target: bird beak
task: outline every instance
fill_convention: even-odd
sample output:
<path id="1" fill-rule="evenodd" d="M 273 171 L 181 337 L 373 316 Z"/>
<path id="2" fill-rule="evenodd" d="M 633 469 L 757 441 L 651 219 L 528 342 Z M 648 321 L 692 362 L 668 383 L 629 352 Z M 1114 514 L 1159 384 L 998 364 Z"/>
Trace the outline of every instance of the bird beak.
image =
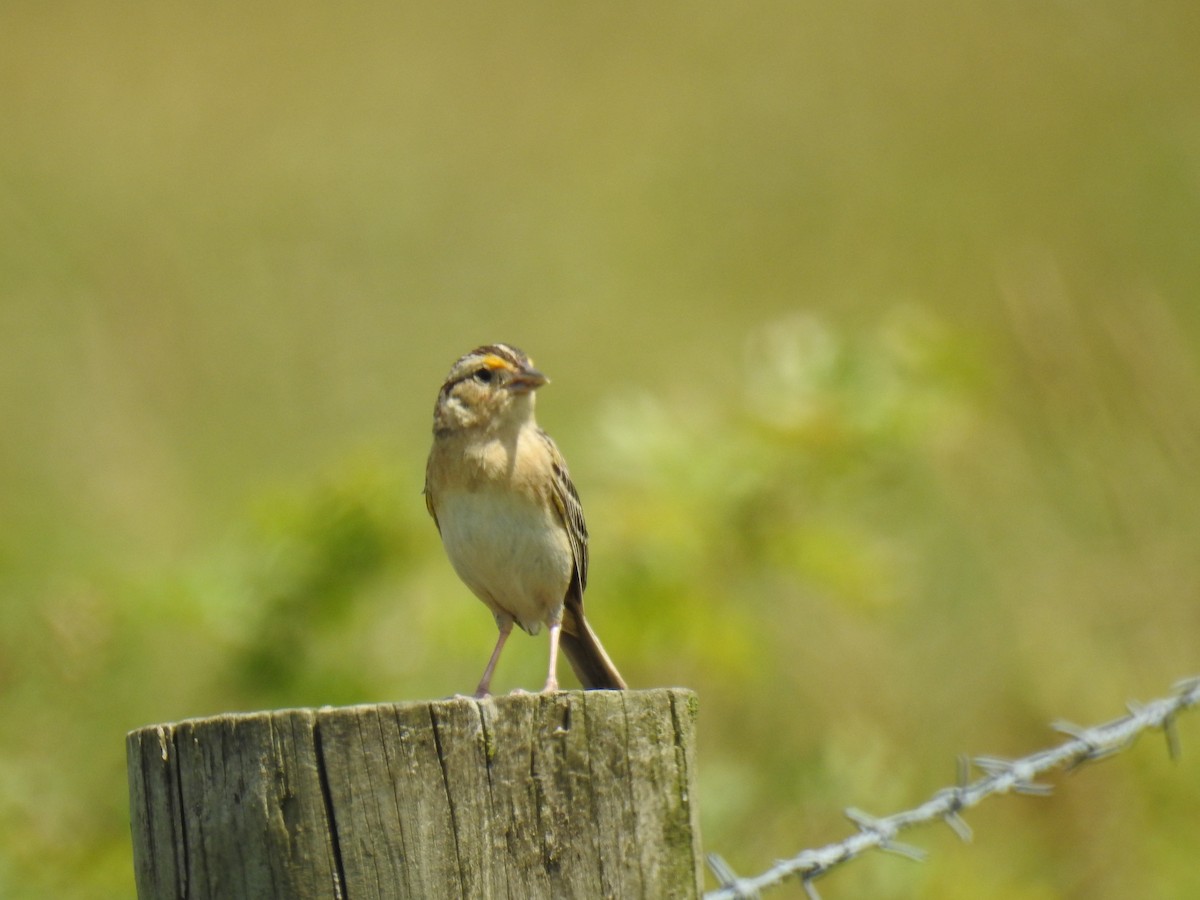
<path id="1" fill-rule="evenodd" d="M 515 373 L 508 382 L 507 387 L 515 393 L 521 394 L 528 393 L 548 383 L 548 377 L 534 368 L 524 368 Z"/>

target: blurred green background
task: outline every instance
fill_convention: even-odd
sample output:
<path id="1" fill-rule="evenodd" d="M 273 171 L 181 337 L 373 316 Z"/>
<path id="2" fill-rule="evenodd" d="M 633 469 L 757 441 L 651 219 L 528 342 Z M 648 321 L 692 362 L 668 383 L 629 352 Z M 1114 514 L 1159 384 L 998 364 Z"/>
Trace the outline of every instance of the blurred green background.
<path id="1" fill-rule="evenodd" d="M 1200 668 L 1200 20 L 1194 3 L 973 3 L 353 4 L 4 3 L 0 19 L 0 897 L 131 897 L 123 733 L 140 725 L 229 710 L 438 697 L 473 687 L 495 636 L 492 620 L 452 575 L 420 497 L 432 402 L 451 361 L 481 341 L 521 345 L 553 379 L 539 413 L 570 461 L 592 528 L 590 617 L 633 686 L 687 685 L 699 691 L 703 842 L 744 873 L 848 833 L 843 806 L 888 814 L 953 781 L 956 753 L 1019 755 L 1054 741 L 1049 720 L 1102 721 Z M 1200 724 L 1183 719 L 1184 760 L 1173 766 L 1157 741 L 1060 781 L 1053 800 L 997 799 L 971 815 L 976 843 L 960 846 L 946 828 L 917 833 L 929 865 L 870 856 L 821 883 L 826 897 L 1106 898 L 1199 896 Z M 510 643 L 496 689 L 539 685 L 545 638 Z"/>

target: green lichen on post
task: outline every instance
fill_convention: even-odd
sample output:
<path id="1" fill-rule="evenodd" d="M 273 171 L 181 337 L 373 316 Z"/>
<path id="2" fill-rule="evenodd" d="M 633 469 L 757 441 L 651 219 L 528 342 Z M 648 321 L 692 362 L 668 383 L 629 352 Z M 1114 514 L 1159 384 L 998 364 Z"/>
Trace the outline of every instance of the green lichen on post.
<path id="1" fill-rule="evenodd" d="M 498 751 L 493 732 L 488 723 L 487 716 L 483 715 L 483 711 L 481 708 L 480 713 L 480 728 L 477 740 L 484 758 L 489 767 L 494 760 Z"/>

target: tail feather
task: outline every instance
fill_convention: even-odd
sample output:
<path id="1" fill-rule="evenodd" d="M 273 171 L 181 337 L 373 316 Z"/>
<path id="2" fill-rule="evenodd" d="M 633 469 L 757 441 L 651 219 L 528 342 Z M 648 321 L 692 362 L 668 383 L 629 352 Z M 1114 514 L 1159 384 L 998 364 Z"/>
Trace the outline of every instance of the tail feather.
<path id="1" fill-rule="evenodd" d="M 588 690 L 623 690 L 628 687 L 583 615 L 582 604 L 571 603 L 569 599 L 564 612 L 562 631 L 560 635 L 560 645 L 570 665 L 583 687 Z"/>

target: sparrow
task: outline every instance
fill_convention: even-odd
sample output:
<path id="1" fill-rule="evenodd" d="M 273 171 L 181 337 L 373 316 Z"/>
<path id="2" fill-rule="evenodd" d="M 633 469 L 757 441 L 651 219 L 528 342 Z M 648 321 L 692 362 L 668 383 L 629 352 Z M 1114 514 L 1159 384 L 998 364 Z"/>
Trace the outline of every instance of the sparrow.
<path id="1" fill-rule="evenodd" d="M 465 585 L 491 610 L 500 633 L 474 695 L 487 696 L 498 659 L 515 624 L 532 636 L 547 626 L 550 648 L 548 671 L 543 692 L 558 691 L 557 660 L 560 645 L 584 689 L 623 689 L 627 686 L 585 618 L 583 600 L 588 571 L 588 535 L 581 503 L 560 450 L 535 420 L 535 393 L 549 381 L 520 349 L 504 343 L 481 346 L 456 360 L 440 389 L 434 411 L 432 447 L 427 461 L 424 497 L 452 566 Z"/>

